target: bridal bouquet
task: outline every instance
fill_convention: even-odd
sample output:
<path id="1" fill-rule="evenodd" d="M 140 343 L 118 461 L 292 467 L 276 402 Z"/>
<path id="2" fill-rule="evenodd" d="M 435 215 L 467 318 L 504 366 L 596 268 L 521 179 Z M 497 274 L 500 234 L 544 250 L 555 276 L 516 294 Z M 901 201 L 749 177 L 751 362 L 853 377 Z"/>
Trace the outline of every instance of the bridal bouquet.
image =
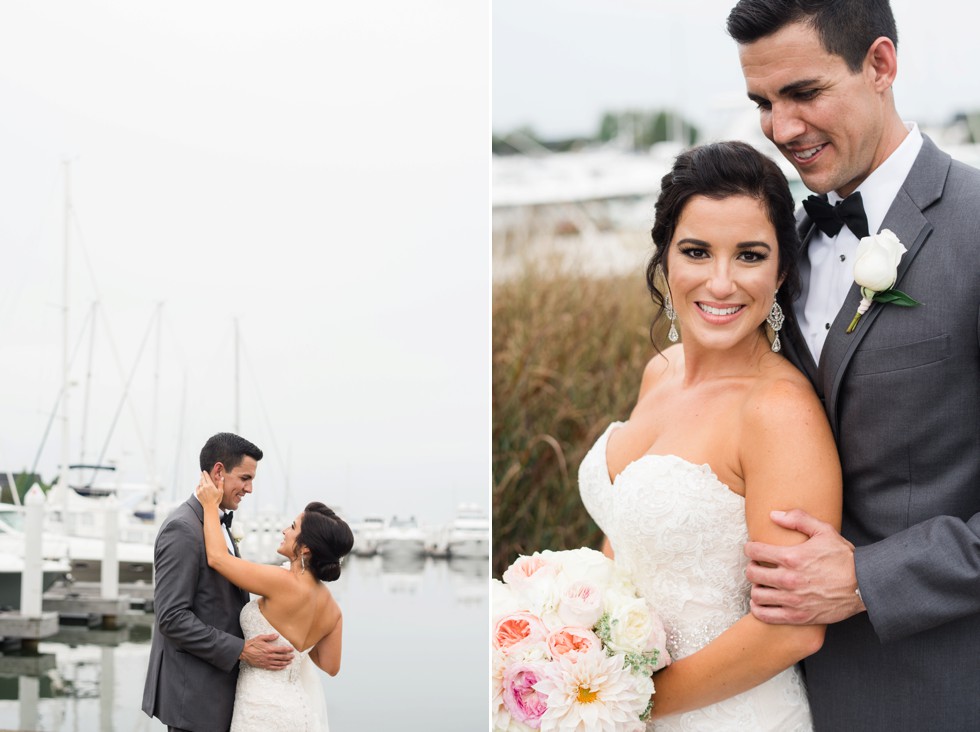
<path id="1" fill-rule="evenodd" d="M 492 605 L 493 724 L 495 732 L 521 732 L 538 729 L 544 732 L 642 732 L 652 707 L 653 682 L 650 675 L 670 663 L 663 624 L 644 598 L 640 597 L 626 574 L 601 552 L 585 548 L 566 551 L 546 551 L 520 557 L 503 573 L 503 582 L 493 580 Z"/>

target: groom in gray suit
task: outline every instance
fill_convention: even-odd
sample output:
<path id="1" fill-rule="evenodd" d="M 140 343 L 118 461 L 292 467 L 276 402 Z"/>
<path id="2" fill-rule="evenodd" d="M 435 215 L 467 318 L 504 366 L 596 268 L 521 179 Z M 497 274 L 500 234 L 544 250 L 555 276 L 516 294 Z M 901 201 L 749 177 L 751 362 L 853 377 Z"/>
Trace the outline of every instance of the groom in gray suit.
<path id="1" fill-rule="evenodd" d="M 803 662 L 817 730 L 973 730 L 980 727 L 980 278 L 980 172 L 954 161 L 897 114 L 891 87 L 897 72 L 897 33 L 888 0 L 740 0 L 728 18 L 728 32 L 737 42 L 749 98 L 758 105 L 763 130 L 816 194 L 800 214 L 802 291 L 782 335 L 787 356 L 809 376 L 824 404 L 837 441 L 844 477 L 844 512 L 841 533 L 796 509 L 773 514 L 773 520 L 810 538 L 794 548 L 748 543 L 753 615 L 767 623 L 829 623 L 823 649 Z M 862 295 L 852 276 L 859 238 L 889 228 L 904 246 L 894 287 L 922 304 L 913 308 L 875 301 L 848 334 Z"/>
<path id="2" fill-rule="evenodd" d="M 194 495 L 172 512 L 162 524 L 155 543 L 154 564 L 155 580 L 154 601 L 156 618 L 142 705 L 145 714 L 159 718 L 171 731 L 224 732 L 231 726 L 239 661 L 275 671 L 286 667 L 292 654 L 290 649 L 271 643 L 279 636 L 271 634 L 244 640 L 239 621 L 240 612 L 250 596 L 208 567 L 203 536 L 203 508 Z M 224 478 L 223 521 L 228 528 L 243 496 L 252 492 L 252 482 L 263 451 L 247 440 L 231 433 L 220 433 L 208 439 L 200 454 L 201 471 L 207 471 L 218 486 Z M 238 554 L 237 548 L 226 530 L 229 552 Z"/>

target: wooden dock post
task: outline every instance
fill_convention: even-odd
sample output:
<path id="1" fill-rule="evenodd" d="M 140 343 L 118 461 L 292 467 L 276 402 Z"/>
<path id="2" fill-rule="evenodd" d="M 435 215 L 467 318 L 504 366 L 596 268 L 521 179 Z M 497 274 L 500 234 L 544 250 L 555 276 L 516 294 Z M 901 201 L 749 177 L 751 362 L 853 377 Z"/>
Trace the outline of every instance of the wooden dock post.
<path id="1" fill-rule="evenodd" d="M 118 511 L 118 502 L 114 493 L 106 497 L 103 507 L 104 511 L 103 536 L 103 554 L 101 564 L 101 599 L 116 600 L 119 596 L 118 540 L 119 536 Z M 106 613 L 103 617 L 103 627 L 114 630 L 118 624 L 118 616 Z"/>
<path id="2" fill-rule="evenodd" d="M 21 595 L 20 612 L 24 617 L 40 617 L 42 610 L 42 588 L 43 570 L 42 537 L 45 496 L 36 482 L 28 491 L 25 497 L 24 554 L 24 564 L 21 579 Z"/>

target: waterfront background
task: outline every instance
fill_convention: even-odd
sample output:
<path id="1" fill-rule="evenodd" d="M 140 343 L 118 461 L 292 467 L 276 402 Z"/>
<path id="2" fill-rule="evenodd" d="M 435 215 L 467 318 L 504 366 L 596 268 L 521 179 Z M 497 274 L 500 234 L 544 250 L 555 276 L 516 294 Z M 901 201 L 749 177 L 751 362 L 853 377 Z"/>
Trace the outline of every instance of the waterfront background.
<path id="1" fill-rule="evenodd" d="M 124 508 L 147 512 L 187 499 L 198 480 L 197 456 L 208 435 L 237 431 L 266 451 L 237 522 L 277 514 L 293 517 L 311 500 L 322 500 L 351 520 L 413 516 L 436 527 L 450 522 L 460 502 L 489 509 L 489 342 L 488 201 L 489 66 L 488 5 L 378 0 L 347 4 L 175 0 L 162 6 L 115 0 L 10 1 L 0 8 L 0 232 L 4 255 L 0 308 L 0 474 L 25 472 L 49 487 L 62 465 L 99 463 L 116 469 L 106 481 L 119 490 Z M 488 683 L 487 576 L 441 559 L 395 569 L 355 557 L 336 589 L 345 613 L 345 666 L 339 678 L 323 677 L 335 730 L 485 729 Z M 155 729 L 139 709 L 149 645 L 145 629 L 122 632 L 78 631 L 72 641 L 39 644 L 57 659 L 54 674 L 0 677 L 0 727 L 60 732 Z M 39 696 L 35 717 L 20 700 Z"/>
<path id="2" fill-rule="evenodd" d="M 398 562 L 379 557 L 351 557 L 347 560 L 341 579 L 329 586 L 344 611 L 344 644 L 341 674 L 332 678 L 322 673 L 332 731 L 462 732 L 487 728 L 487 668 L 488 568 L 486 559 L 473 560 L 420 558 Z M 166 727 L 140 711 L 150 640 L 150 629 L 134 627 L 110 635 L 108 631 L 67 630 L 73 642 L 41 642 L 39 652 L 56 656 L 56 668 L 34 680 L 0 675 L 0 730 L 37 730 L 41 732 L 159 732 Z M 36 684 L 39 700 L 34 708 L 22 701 L 25 683 Z M 99 637 L 110 641 L 104 645 L 85 640 Z"/>
<path id="3" fill-rule="evenodd" d="M 114 482 L 145 485 L 162 501 L 184 501 L 198 481 L 197 455 L 208 436 L 220 431 L 238 432 L 266 451 L 244 513 L 265 509 L 292 515 L 313 499 L 341 508 L 347 517 L 413 515 L 438 524 L 451 519 L 458 502 L 488 503 L 489 272 L 487 259 L 489 178 L 489 46 L 487 6 L 424 1 L 410 6 L 390 0 L 338 5 L 301 0 L 283 7 L 251 2 L 175 0 L 163 7 L 115 0 L 54 0 L 40 4 L 13 0 L 0 6 L 0 238 L 4 245 L 4 286 L 0 291 L 0 342 L 9 356 L 0 362 L 0 470 L 37 472 L 46 484 L 56 477 L 66 441 L 68 462 L 111 464 Z M 66 429 L 59 398 L 66 390 L 69 404 Z"/>

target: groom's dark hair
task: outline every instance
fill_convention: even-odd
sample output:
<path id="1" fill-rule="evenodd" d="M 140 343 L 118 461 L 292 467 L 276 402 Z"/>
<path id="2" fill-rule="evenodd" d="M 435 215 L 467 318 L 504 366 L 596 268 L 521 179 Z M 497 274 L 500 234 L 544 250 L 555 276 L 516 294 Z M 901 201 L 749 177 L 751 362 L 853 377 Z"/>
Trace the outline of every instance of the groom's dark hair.
<path id="1" fill-rule="evenodd" d="M 748 44 L 779 31 L 787 25 L 799 22 L 807 23 L 816 30 L 825 51 L 843 58 L 852 73 L 859 71 L 869 48 L 876 39 L 883 36 L 889 38 L 897 49 L 898 38 L 895 20 L 888 0 L 739 0 L 728 16 L 727 32 L 738 44 Z"/>
<path id="2" fill-rule="evenodd" d="M 209 438 L 202 449 L 200 455 L 200 469 L 208 473 L 216 463 L 221 462 L 224 466 L 225 470 L 230 471 L 237 467 L 246 456 L 259 461 L 263 456 L 262 450 L 248 440 L 232 433 L 218 433 Z"/>

